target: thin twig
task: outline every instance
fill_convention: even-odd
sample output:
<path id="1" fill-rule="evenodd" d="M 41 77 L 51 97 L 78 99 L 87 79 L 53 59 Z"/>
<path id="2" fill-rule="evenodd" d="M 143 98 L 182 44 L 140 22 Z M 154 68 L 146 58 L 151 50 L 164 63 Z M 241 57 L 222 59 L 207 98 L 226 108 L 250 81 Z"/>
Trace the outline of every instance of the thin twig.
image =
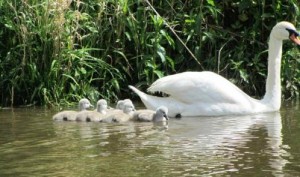
<path id="1" fill-rule="evenodd" d="M 221 53 L 223 49 L 230 41 L 234 39 L 234 37 L 231 37 L 229 40 L 222 45 L 218 52 L 218 56 L 217 61 L 218 59 L 217 68 L 217 72 L 219 75 L 220 71 L 220 64 L 221 60 L 220 62 L 221 58 Z"/>
<path id="2" fill-rule="evenodd" d="M 204 70 L 204 68 L 195 56 L 191 51 L 186 45 L 183 41 L 177 34 L 174 30 L 166 21 L 166 20 L 161 17 L 161 16 L 150 3 L 148 0 L 145 0 L 145 1 L 155 13 L 155 14 L 163 19 L 164 23 L 171 31 L 181 43 L 186 49 L 190 54 L 194 60 L 198 63 L 202 70 Z"/>

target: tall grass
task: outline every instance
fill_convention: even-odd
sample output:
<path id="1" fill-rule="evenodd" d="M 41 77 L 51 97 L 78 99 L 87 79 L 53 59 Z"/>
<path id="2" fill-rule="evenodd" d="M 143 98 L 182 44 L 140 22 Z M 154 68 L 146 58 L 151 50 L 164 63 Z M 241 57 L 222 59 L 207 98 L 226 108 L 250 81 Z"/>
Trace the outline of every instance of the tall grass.
<path id="1" fill-rule="evenodd" d="M 51 105 L 73 102 L 81 97 L 86 97 L 94 101 L 101 97 L 114 101 L 119 98 L 132 96 L 128 93 L 127 84 L 134 84 L 144 89 L 158 78 L 169 74 L 191 70 L 210 70 L 218 73 L 229 79 L 250 94 L 259 97 L 263 95 L 266 74 L 267 42 L 270 30 L 279 21 L 285 20 L 293 22 L 296 26 L 300 19 L 299 4 L 297 0 L 285 1 L 281 0 L 256 2 L 249 0 L 235 1 L 237 0 L 219 1 L 210 0 L 190 1 L 160 0 L 151 1 L 141 0 L 92 0 L 88 1 L 78 0 L 49 0 L 45 1 L 29 0 L 0 0 L 0 94 L 1 106 L 30 104 Z M 284 96 L 288 98 L 296 98 L 299 94 L 300 73 L 299 66 L 299 52 L 292 44 L 284 45 L 282 76 Z M 187 48 L 192 52 L 193 56 L 188 52 Z"/>

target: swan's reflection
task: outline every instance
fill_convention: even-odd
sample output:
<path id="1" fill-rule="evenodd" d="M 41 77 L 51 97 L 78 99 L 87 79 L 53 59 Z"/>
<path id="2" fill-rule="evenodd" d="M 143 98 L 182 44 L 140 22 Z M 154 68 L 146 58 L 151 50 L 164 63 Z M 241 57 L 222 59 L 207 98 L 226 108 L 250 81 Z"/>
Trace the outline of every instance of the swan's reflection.
<path id="1" fill-rule="evenodd" d="M 246 116 L 206 117 L 184 118 L 175 124 L 170 121 L 170 127 L 168 132 L 171 142 L 182 143 L 176 148 L 180 148 L 176 153 L 171 155 L 173 157 L 180 156 L 199 156 L 206 157 L 202 164 L 210 165 L 216 167 L 216 159 L 218 159 L 218 166 L 221 171 L 225 169 L 242 171 L 251 168 L 256 168 L 255 166 L 260 165 L 264 168 L 271 169 L 270 172 L 277 175 L 281 173 L 283 168 L 287 162 L 283 157 L 287 153 L 281 148 L 282 144 L 282 137 L 281 128 L 282 130 L 281 116 L 279 112 L 275 112 L 271 113 L 259 114 Z M 171 156 L 166 151 L 167 156 Z M 269 167 L 265 165 L 269 163 Z"/>

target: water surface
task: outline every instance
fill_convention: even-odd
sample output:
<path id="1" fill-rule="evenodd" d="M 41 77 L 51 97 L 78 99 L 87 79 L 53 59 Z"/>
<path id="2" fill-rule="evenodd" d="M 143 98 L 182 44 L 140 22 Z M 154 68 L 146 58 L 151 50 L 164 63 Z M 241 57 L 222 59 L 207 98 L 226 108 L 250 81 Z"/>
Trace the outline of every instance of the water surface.
<path id="1" fill-rule="evenodd" d="M 195 117 L 176 119 L 171 119 L 167 125 L 155 125 L 151 123 L 135 123 L 131 122 L 122 124 L 88 123 L 70 122 L 58 122 L 52 121 L 53 110 L 38 108 L 17 108 L 0 110 L 0 176 L 141 176 L 244 176 L 300 176 L 300 105 L 287 103 L 280 112 L 247 116 L 205 117 Z"/>

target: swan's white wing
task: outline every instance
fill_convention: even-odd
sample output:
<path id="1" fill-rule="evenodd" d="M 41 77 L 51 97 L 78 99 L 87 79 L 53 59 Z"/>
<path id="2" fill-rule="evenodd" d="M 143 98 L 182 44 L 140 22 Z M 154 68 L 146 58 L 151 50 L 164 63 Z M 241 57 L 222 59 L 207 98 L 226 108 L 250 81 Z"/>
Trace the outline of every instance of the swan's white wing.
<path id="1" fill-rule="evenodd" d="M 228 80 L 221 76 L 212 72 L 185 72 L 183 73 L 177 74 L 164 77 L 156 81 L 149 87 L 148 91 L 153 92 L 157 92 L 157 91 L 169 94 L 173 98 L 182 102 L 187 103 L 205 102 L 206 103 L 219 103 L 217 104 L 226 103 L 234 103 L 232 104 L 248 102 L 251 98 Z"/>

